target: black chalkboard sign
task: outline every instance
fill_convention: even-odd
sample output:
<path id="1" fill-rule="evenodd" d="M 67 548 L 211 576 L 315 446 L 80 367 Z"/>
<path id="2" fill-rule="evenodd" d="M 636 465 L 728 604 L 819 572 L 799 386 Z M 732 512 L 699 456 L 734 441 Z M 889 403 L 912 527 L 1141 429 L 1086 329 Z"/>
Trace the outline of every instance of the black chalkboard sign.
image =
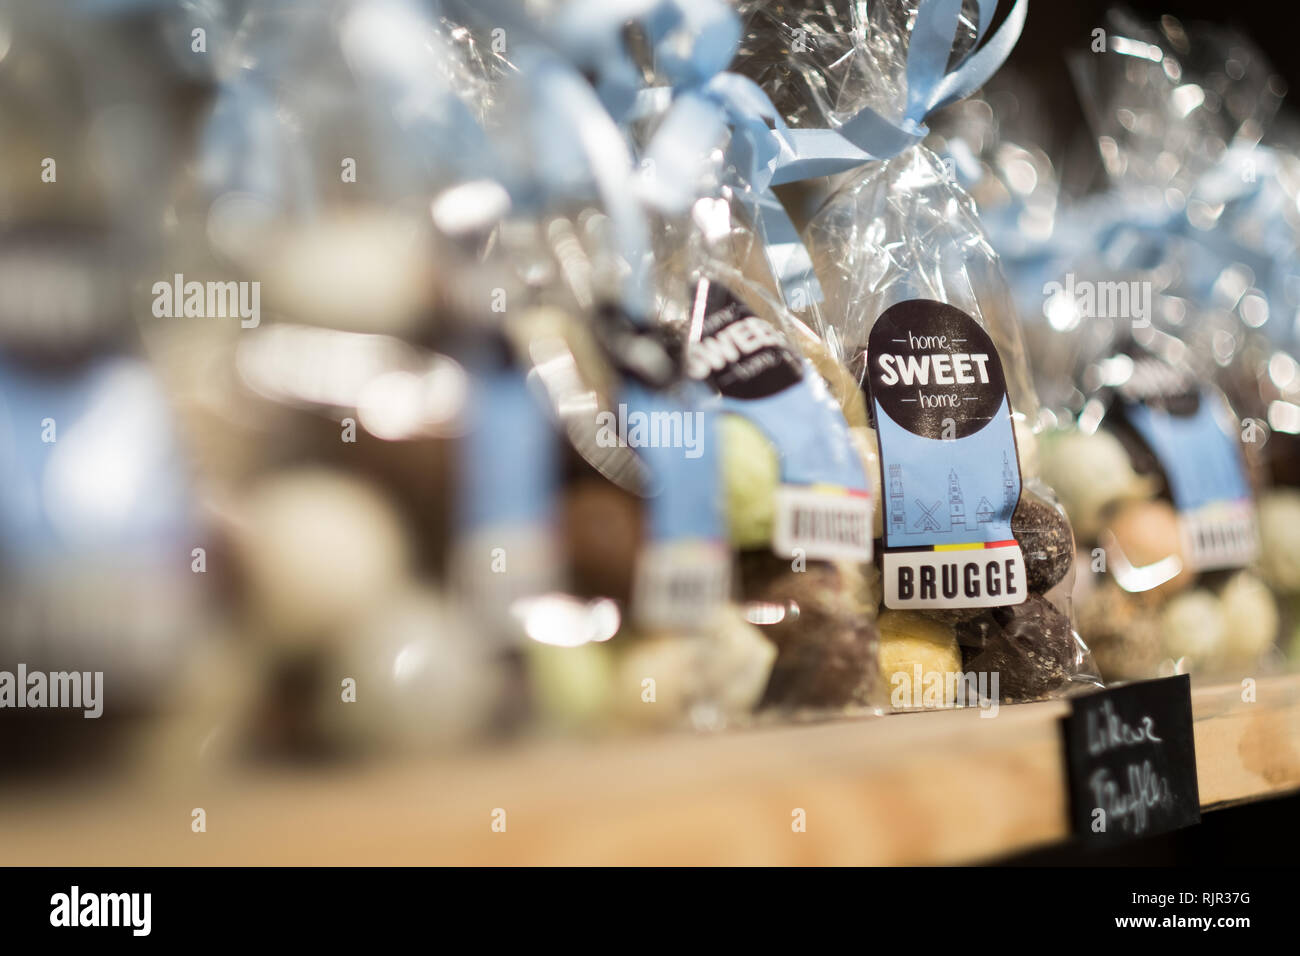
<path id="1" fill-rule="evenodd" d="M 1201 819 L 1195 758 L 1189 676 L 1181 676 L 1138 682 L 1071 699 L 1072 711 L 1063 721 L 1064 745 L 1070 780 L 1072 821 L 1076 835 L 1088 844 L 1111 845 L 1193 825 Z"/>

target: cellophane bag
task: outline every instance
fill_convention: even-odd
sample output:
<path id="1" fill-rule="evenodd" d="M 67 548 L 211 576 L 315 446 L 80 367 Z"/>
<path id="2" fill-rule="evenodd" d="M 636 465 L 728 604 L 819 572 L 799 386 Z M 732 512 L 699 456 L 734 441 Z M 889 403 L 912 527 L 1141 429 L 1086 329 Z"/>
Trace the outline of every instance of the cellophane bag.
<path id="1" fill-rule="evenodd" d="M 1242 37 L 1220 29 L 1188 27 L 1169 17 L 1150 27 L 1114 13 L 1108 19 L 1104 50 L 1078 55 L 1072 65 L 1081 98 L 1095 132 L 1112 189 L 1095 203 L 1106 214 L 1092 223 L 1088 254 L 1068 264 L 1044 292 L 1044 349 L 1086 330 L 1087 349 L 1077 351 L 1072 399 L 1058 414 L 1062 427 L 1043 443 L 1043 468 L 1062 494 L 1092 574 L 1080 576 L 1076 596 L 1081 629 L 1106 679 L 1132 679 L 1179 671 L 1225 675 L 1254 674 L 1274 653 L 1284 564 L 1295 513 L 1291 494 L 1266 491 L 1270 408 L 1260 401 L 1275 375 L 1285 381 L 1293 361 L 1268 340 L 1288 335 L 1295 229 L 1264 211 L 1284 184 L 1285 162 L 1256 145 L 1279 102 L 1281 87 L 1263 57 Z M 1266 520 L 1260 523 L 1255 509 L 1262 493 Z"/>
<path id="2" fill-rule="evenodd" d="M 681 332 L 689 375 L 708 386 L 717 413 L 728 536 L 737 553 L 738 589 L 746 618 L 777 646 L 777 655 L 761 701 L 762 711 L 775 717 L 813 717 L 834 713 L 876 714 L 884 708 L 875 624 L 879 579 L 871 560 L 872 499 L 865 411 L 812 332 L 788 311 L 763 252 L 763 242 L 745 204 L 723 180 L 736 176 L 729 169 L 710 193 L 696 200 L 687 216 L 665 222 L 659 232 L 660 320 Z"/>
<path id="3" fill-rule="evenodd" d="M 1035 434 L 1038 408 L 1014 306 L 973 204 L 932 151 L 918 146 L 851 171 L 813 217 L 803 235 L 825 298 L 808 309 L 807 319 L 834 358 L 851 373 L 868 399 L 880 492 L 877 565 L 882 575 L 879 627 L 882 671 L 895 709 L 1038 699 L 1096 682 L 1090 656 L 1072 624 L 1073 539 L 1070 523 L 1038 471 Z M 906 55 L 916 2 L 875 5 L 746 3 L 746 46 L 736 68 L 779 87 L 772 92 L 793 125 L 835 127 L 866 105 L 887 118 L 901 118 L 906 98 Z M 814 42 L 760 42 L 776 29 Z M 974 25 L 962 20 L 956 46 L 974 43 Z"/>

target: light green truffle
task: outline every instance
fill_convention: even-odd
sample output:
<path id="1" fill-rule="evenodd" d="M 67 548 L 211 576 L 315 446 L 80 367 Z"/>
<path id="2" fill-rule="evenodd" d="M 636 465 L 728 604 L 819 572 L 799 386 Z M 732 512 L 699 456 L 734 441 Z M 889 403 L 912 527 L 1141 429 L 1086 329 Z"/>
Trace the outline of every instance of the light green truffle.
<path id="1" fill-rule="evenodd" d="M 598 725 L 609 712 L 614 675 L 614 655 L 607 642 L 589 642 L 576 646 L 551 645 L 529 640 L 524 643 L 527 668 L 539 716 L 548 725 L 567 728 Z"/>
<path id="2" fill-rule="evenodd" d="M 770 543 L 775 518 L 775 499 L 780 477 L 780 463 L 776 449 L 760 429 L 745 419 L 735 415 L 722 415 L 717 426 L 722 448 L 722 467 L 729 535 L 732 545 L 742 549 L 765 547 Z"/>

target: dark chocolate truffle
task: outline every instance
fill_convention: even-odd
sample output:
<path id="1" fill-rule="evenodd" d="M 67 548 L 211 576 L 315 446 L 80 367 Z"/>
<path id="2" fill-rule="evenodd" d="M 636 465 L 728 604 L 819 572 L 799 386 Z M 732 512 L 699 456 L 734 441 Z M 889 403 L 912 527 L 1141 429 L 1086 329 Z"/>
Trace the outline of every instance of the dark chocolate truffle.
<path id="1" fill-rule="evenodd" d="M 1042 499 L 1027 492 L 1021 498 L 1011 520 L 1012 533 L 1020 545 L 1024 556 L 1028 586 L 1033 593 L 1041 594 L 1051 589 L 1066 575 L 1072 563 L 1074 550 L 1071 526 L 1063 513 Z"/>
<path id="2" fill-rule="evenodd" d="M 965 668 L 970 671 L 998 674 L 1000 697 L 1004 700 L 1031 700 L 1043 697 L 1067 681 L 1075 656 L 1075 641 L 1068 618 L 1042 597 L 1031 595 L 1024 604 L 993 609 L 985 616 L 959 626 L 958 637 L 964 648 Z"/>
<path id="3" fill-rule="evenodd" d="M 822 707 L 872 706 L 878 699 L 879 668 L 875 625 L 861 603 L 862 589 L 847 567 L 827 562 L 809 561 L 805 571 L 793 571 L 790 560 L 777 557 L 767 551 L 742 552 L 740 566 L 744 599 L 783 609 L 782 618 L 761 628 L 763 634 L 778 646 L 778 655 L 762 702 L 765 707 Z"/>
<path id="4" fill-rule="evenodd" d="M 569 560 L 569 573 L 575 593 L 583 597 L 610 597 L 624 602 L 630 599 L 635 561 L 642 537 L 642 503 L 633 495 L 605 480 L 581 480 L 565 493 L 563 508 L 563 533 Z"/>
<path id="5" fill-rule="evenodd" d="M 951 626 L 971 621 L 979 617 L 986 612 L 986 608 L 974 607 L 976 608 L 931 608 L 923 609 L 920 613 L 935 620 Z"/>

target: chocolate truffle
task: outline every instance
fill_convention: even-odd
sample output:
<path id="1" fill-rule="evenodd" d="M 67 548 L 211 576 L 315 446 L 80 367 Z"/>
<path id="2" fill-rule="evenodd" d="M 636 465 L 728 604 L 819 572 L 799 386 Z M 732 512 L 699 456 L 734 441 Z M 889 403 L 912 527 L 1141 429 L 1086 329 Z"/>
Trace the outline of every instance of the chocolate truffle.
<path id="1" fill-rule="evenodd" d="M 619 660 L 615 691 L 615 707 L 628 722 L 640 725 L 669 726 L 689 723 L 700 729 L 716 729 L 751 712 L 758 704 L 767 685 L 777 650 L 758 628 L 746 621 L 740 607 L 730 606 L 718 613 L 716 623 L 706 636 L 659 635 L 629 640 L 631 635 L 619 635 Z"/>
<path id="2" fill-rule="evenodd" d="M 1197 589 L 1175 596 L 1165 605 L 1161 617 L 1163 653 L 1176 660 L 1183 659 L 1186 670 L 1206 669 L 1215 665 L 1221 657 L 1224 644 L 1224 623 L 1221 603 L 1214 594 L 1204 589 Z"/>
<path id="3" fill-rule="evenodd" d="M 1110 573 L 1125 590 L 1157 593 L 1166 596 L 1182 591 L 1191 585 L 1195 575 L 1182 550 L 1181 528 L 1177 514 L 1172 505 L 1164 501 L 1128 502 L 1116 512 L 1108 523 L 1109 536 L 1102 536 Z M 1141 569 L 1173 557 L 1178 561 L 1181 569 L 1155 587 L 1150 587 L 1143 579 Z"/>
<path id="4" fill-rule="evenodd" d="M 1076 643 L 1068 618 L 1042 597 L 1032 594 L 1022 605 L 992 609 L 986 616 L 960 626 L 960 640 L 966 648 L 966 670 L 998 675 L 999 695 L 1005 701 L 1030 700 L 1042 698 L 1068 681 L 1075 660 Z"/>
<path id="5" fill-rule="evenodd" d="M 951 626 L 973 620 L 986 612 L 988 608 L 978 607 L 972 608 L 936 608 L 922 609 L 920 613 L 938 622 Z"/>
<path id="6" fill-rule="evenodd" d="M 638 550 L 641 544 L 643 502 L 630 493 L 607 481 L 593 478 L 580 480 L 565 492 L 563 506 L 563 530 L 574 593 L 584 597 L 606 596 L 626 603 L 630 597 Z"/>
<path id="7" fill-rule="evenodd" d="M 1158 598 L 1128 593 L 1108 578 L 1076 602 L 1080 633 L 1093 654 L 1094 660 L 1103 678 L 1108 681 L 1144 679 L 1156 676 L 1162 653 L 1161 633 Z"/>
<path id="8" fill-rule="evenodd" d="M 887 610 L 879 616 L 877 624 L 880 636 L 880 666 L 882 678 L 890 693 L 891 703 L 896 710 L 930 707 L 950 707 L 955 705 L 956 682 L 947 678 L 951 674 L 959 674 L 962 669 L 962 656 L 952 627 L 914 611 L 902 610 Z M 938 681 L 929 675 L 940 674 Z"/>
<path id="9" fill-rule="evenodd" d="M 742 554 L 740 564 L 743 594 L 753 609 L 779 611 L 764 617 L 763 635 L 777 645 L 778 654 L 763 701 L 764 706 L 829 708 L 876 705 L 879 695 L 877 645 L 873 608 L 861 602 L 866 590 L 859 571 L 851 564 L 811 561 L 802 572 L 793 570 L 791 561 L 760 550 Z"/>
<path id="10" fill-rule="evenodd" d="M 1287 594 L 1300 593 L 1300 493 L 1292 489 L 1272 489 L 1260 498 L 1258 509 L 1260 540 L 1260 567 L 1265 580 L 1277 591 Z"/>
<path id="11" fill-rule="evenodd" d="M 503 670 L 490 642 L 484 642 L 472 616 L 452 598 L 426 587 L 413 584 L 348 627 L 344 638 L 329 652 L 313 685 L 315 716 L 322 732 L 336 745 L 360 751 L 390 750 L 420 752 L 473 740 L 489 726 L 507 685 Z M 356 703 L 343 702 L 340 683 L 345 678 L 355 679 Z"/>
<path id="12" fill-rule="evenodd" d="M 613 703 L 614 673 L 614 653 L 608 642 L 591 641 L 573 646 L 545 644 L 535 640 L 526 640 L 523 644 L 528 675 L 538 716 L 545 725 L 563 728 L 574 728 L 585 726 L 598 727 L 608 714 Z"/>
<path id="13" fill-rule="evenodd" d="M 730 541 L 737 548 L 762 548 L 770 545 L 775 517 L 775 498 L 780 479 L 780 462 L 776 448 L 759 428 L 740 416 L 727 414 L 718 418 L 717 431 L 722 450 L 721 466 L 725 491 L 726 511 Z"/>
<path id="14" fill-rule="evenodd" d="M 1103 431 L 1086 434 L 1073 429 L 1045 433 L 1038 444 L 1042 478 L 1056 492 L 1080 539 L 1092 539 L 1101 528 L 1103 512 L 1112 503 L 1128 499 L 1150 498 L 1156 490 L 1154 481 L 1137 474 L 1123 445 L 1115 436 Z"/>
<path id="15" fill-rule="evenodd" d="M 1020 544 L 1024 556 L 1028 586 L 1032 592 L 1039 594 L 1045 593 L 1058 583 L 1070 569 L 1073 558 L 1073 538 L 1069 522 L 1061 511 L 1030 492 L 1023 492 L 1013 515 L 1011 524 L 1013 535 Z"/>
<path id="16" fill-rule="evenodd" d="M 1234 664 L 1251 664 L 1272 646 L 1279 632 L 1279 614 L 1273 595 L 1262 581 L 1251 573 L 1242 571 L 1232 577 L 1222 589 L 1220 599 L 1224 621 L 1224 659 Z"/>
<path id="17" fill-rule="evenodd" d="M 275 473 L 259 480 L 242 500 L 233 525 L 235 546 L 245 577 L 251 608 L 265 639 L 287 646 L 311 646 L 341 623 L 384 605 L 409 580 L 412 546 L 399 513 L 385 496 L 368 484 L 341 472 L 313 467 Z"/>

